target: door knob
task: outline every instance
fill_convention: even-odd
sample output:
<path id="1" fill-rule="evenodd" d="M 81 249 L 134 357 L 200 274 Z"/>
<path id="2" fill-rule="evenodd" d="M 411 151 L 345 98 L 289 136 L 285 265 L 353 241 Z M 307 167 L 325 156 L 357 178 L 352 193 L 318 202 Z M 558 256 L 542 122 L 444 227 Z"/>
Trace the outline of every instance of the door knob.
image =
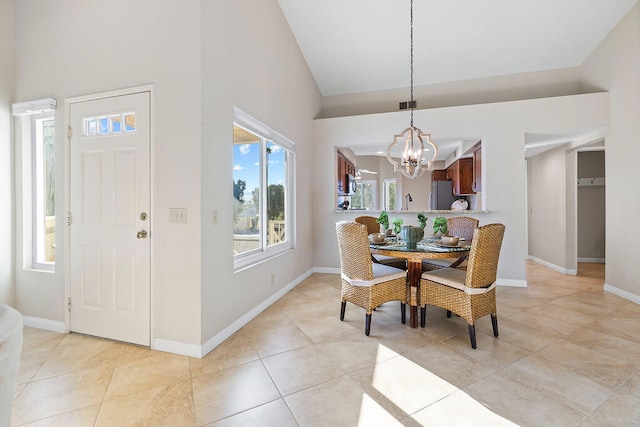
<path id="1" fill-rule="evenodd" d="M 146 230 L 142 230 L 137 232 L 137 238 L 139 239 L 143 239 L 147 238 L 148 232 Z"/>

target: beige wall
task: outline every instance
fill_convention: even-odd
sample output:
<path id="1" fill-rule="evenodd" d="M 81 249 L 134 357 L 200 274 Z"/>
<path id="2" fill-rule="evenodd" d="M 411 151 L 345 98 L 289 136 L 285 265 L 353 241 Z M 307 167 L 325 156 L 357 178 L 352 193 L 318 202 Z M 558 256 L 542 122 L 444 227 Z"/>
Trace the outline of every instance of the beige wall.
<path id="1" fill-rule="evenodd" d="M 321 102 L 320 94 L 284 18 L 276 0 L 234 0 L 221 2 L 203 2 L 203 61 L 202 65 L 203 87 L 202 111 L 203 123 L 202 146 L 202 237 L 202 340 L 206 341 L 243 316 L 299 277 L 313 269 L 313 232 L 315 228 L 314 195 L 312 170 L 311 133 L 312 118 L 318 114 Z M 232 199 L 232 110 L 234 105 L 294 141 L 296 145 L 296 248 L 286 254 L 236 273 L 233 272 L 232 242 L 232 211 L 229 207 Z M 210 220 L 212 210 L 219 210 L 219 224 L 213 225 Z M 335 153 L 325 168 L 334 171 Z"/>
<path id="2" fill-rule="evenodd" d="M 154 257 L 153 278 L 153 301 L 155 320 L 151 338 L 191 344 L 201 343 L 201 229 L 200 225 L 201 91 L 200 1 L 167 2 L 114 0 L 106 8 L 104 3 L 96 0 L 79 2 L 70 0 L 21 0 L 16 2 L 16 66 L 15 101 L 22 101 L 47 97 L 57 98 L 59 107 L 56 113 L 56 179 L 57 183 L 56 230 L 65 230 L 64 209 L 67 196 L 64 192 L 64 112 L 62 107 L 65 98 L 148 84 L 155 84 L 152 129 L 152 154 L 154 189 L 151 215 Z M 57 261 L 55 274 L 24 271 L 21 261 L 16 262 L 16 300 L 18 309 L 26 315 L 60 322 L 64 321 L 64 302 L 65 254 L 64 233 L 56 233 Z M 188 211 L 188 223 L 177 226 L 168 222 L 169 207 L 185 207 Z M 17 260 L 21 260 L 21 223 L 16 223 Z M 19 209 L 16 218 L 23 217 Z"/>
<path id="3" fill-rule="evenodd" d="M 534 157 L 528 160 L 528 187 L 529 255 L 535 259 L 556 266 L 556 269 L 567 270 L 566 250 L 567 220 L 566 216 L 567 206 L 567 189 L 565 177 L 567 172 L 567 153 L 563 146 Z"/>
<path id="4" fill-rule="evenodd" d="M 579 68 L 574 68 L 560 69 L 460 81 L 414 87 L 414 97 L 419 109 L 469 105 L 569 95 L 583 93 L 579 85 Z M 322 111 L 318 118 L 325 118 L 398 111 L 400 101 L 407 101 L 409 96 L 408 88 L 324 97 Z"/>
<path id="5" fill-rule="evenodd" d="M 606 244 L 606 288 L 640 302 L 640 277 L 632 271 L 637 259 L 636 254 L 623 250 L 620 241 L 637 241 L 640 237 L 640 229 L 628 225 L 636 223 L 637 213 L 640 209 L 640 198 L 630 195 L 629 184 L 638 180 L 637 160 L 640 156 L 640 99 L 640 3 L 636 5 L 583 64 L 581 68 L 581 76 L 585 89 L 601 88 L 610 91 L 611 127 L 605 137 L 607 182 L 606 213 L 607 217 Z"/>
<path id="6" fill-rule="evenodd" d="M 14 43 L 13 30 L 14 0 L 0 0 L 0 206 L 4 206 L 0 211 L 0 303 L 14 305 L 13 258 L 14 254 L 13 235 L 13 212 L 11 208 L 13 204 L 13 158 L 11 124 L 11 108 L 13 87 Z"/>
<path id="7" fill-rule="evenodd" d="M 498 275 L 503 283 L 525 284 L 525 260 L 527 256 L 525 212 L 526 207 L 525 194 L 524 141 L 526 132 L 554 133 L 573 129 L 608 127 L 609 122 L 608 93 L 592 94 L 424 110 L 415 110 L 415 123 L 429 123 L 428 132 L 437 137 L 459 135 L 480 135 L 482 139 L 484 167 L 483 186 L 483 197 L 490 214 L 477 215 L 481 224 L 496 222 L 504 223 L 507 227 Z M 336 243 L 334 224 L 338 221 L 351 218 L 354 213 L 333 213 L 333 177 L 322 165 L 331 162 L 335 146 L 382 143 L 404 126 L 406 118 L 406 113 L 387 113 L 315 120 L 314 125 L 314 173 L 316 177 L 315 202 L 317 217 L 315 237 L 315 265 L 319 267 L 338 268 L 339 262 L 335 249 Z M 406 224 L 418 224 L 415 215 L 401 214 Z"/>

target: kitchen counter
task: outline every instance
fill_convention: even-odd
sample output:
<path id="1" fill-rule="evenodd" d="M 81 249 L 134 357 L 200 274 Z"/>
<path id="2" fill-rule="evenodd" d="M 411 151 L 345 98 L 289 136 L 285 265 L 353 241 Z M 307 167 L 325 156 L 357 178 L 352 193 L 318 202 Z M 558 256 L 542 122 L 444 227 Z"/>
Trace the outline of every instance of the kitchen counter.
<path id="1" fill-rule="evenodd" d="M 400 210 L 391 210 L 386 212 L 390 215 L 400 215 L 404 214 L 409 215 L 416 215 L 420 213 L 427 215 L 440 214 L 454 214 L 458 215 L 465 214 L 487 214 L 492 213 L 488 210 L 419 210 L 421 211 L 408 210 L 404 211 Z M 383 211 L 369 210 L 356 209 L 350 210 L 339 210 L 335 209 L 333 213 L 352 213 L 364 215 L 378 216 Z"/>

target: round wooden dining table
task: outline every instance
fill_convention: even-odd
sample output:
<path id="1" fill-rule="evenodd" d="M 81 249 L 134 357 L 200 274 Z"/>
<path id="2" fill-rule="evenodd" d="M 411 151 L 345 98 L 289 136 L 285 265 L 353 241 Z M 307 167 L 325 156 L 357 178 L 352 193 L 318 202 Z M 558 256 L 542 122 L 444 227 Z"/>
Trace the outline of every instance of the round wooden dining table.
<path id="1" fill-rule="evenodd" d="M 378 244 L 370 244 L 371 253 L 400 258 L 404 258 L 407 260 L 409 289 L 408 300 L 410 311 L 409 325 L 413 328 L 418 328 L 418 307 L 420 306 L 419 295 L 420 280 L 422 273 L 422 260 L 427 259 L 450 258 L 458 258 L 450 267 L 456 267 L 465 260 L 469 253 L 470 247 L 469 243 L 461 242 L 456 246 L 447 246 L 439 244 L 435 242 L 421 242 L 416 249 L 407 249 L 406 245 L 402 243 Z"/>

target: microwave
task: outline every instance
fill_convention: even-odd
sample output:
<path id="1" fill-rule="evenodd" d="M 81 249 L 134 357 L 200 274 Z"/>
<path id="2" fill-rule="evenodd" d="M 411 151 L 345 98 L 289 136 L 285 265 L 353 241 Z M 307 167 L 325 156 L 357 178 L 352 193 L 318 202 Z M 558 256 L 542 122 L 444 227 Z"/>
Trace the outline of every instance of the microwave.
<path id="1" fill-rule="evenodd" d="M 356 183 L 356 178 L 355 176 L 350 174 L 346 174 L 345 181 L 347 184 L 346 193 L 349 194 L 355 194 L 357 186 Z"/>

